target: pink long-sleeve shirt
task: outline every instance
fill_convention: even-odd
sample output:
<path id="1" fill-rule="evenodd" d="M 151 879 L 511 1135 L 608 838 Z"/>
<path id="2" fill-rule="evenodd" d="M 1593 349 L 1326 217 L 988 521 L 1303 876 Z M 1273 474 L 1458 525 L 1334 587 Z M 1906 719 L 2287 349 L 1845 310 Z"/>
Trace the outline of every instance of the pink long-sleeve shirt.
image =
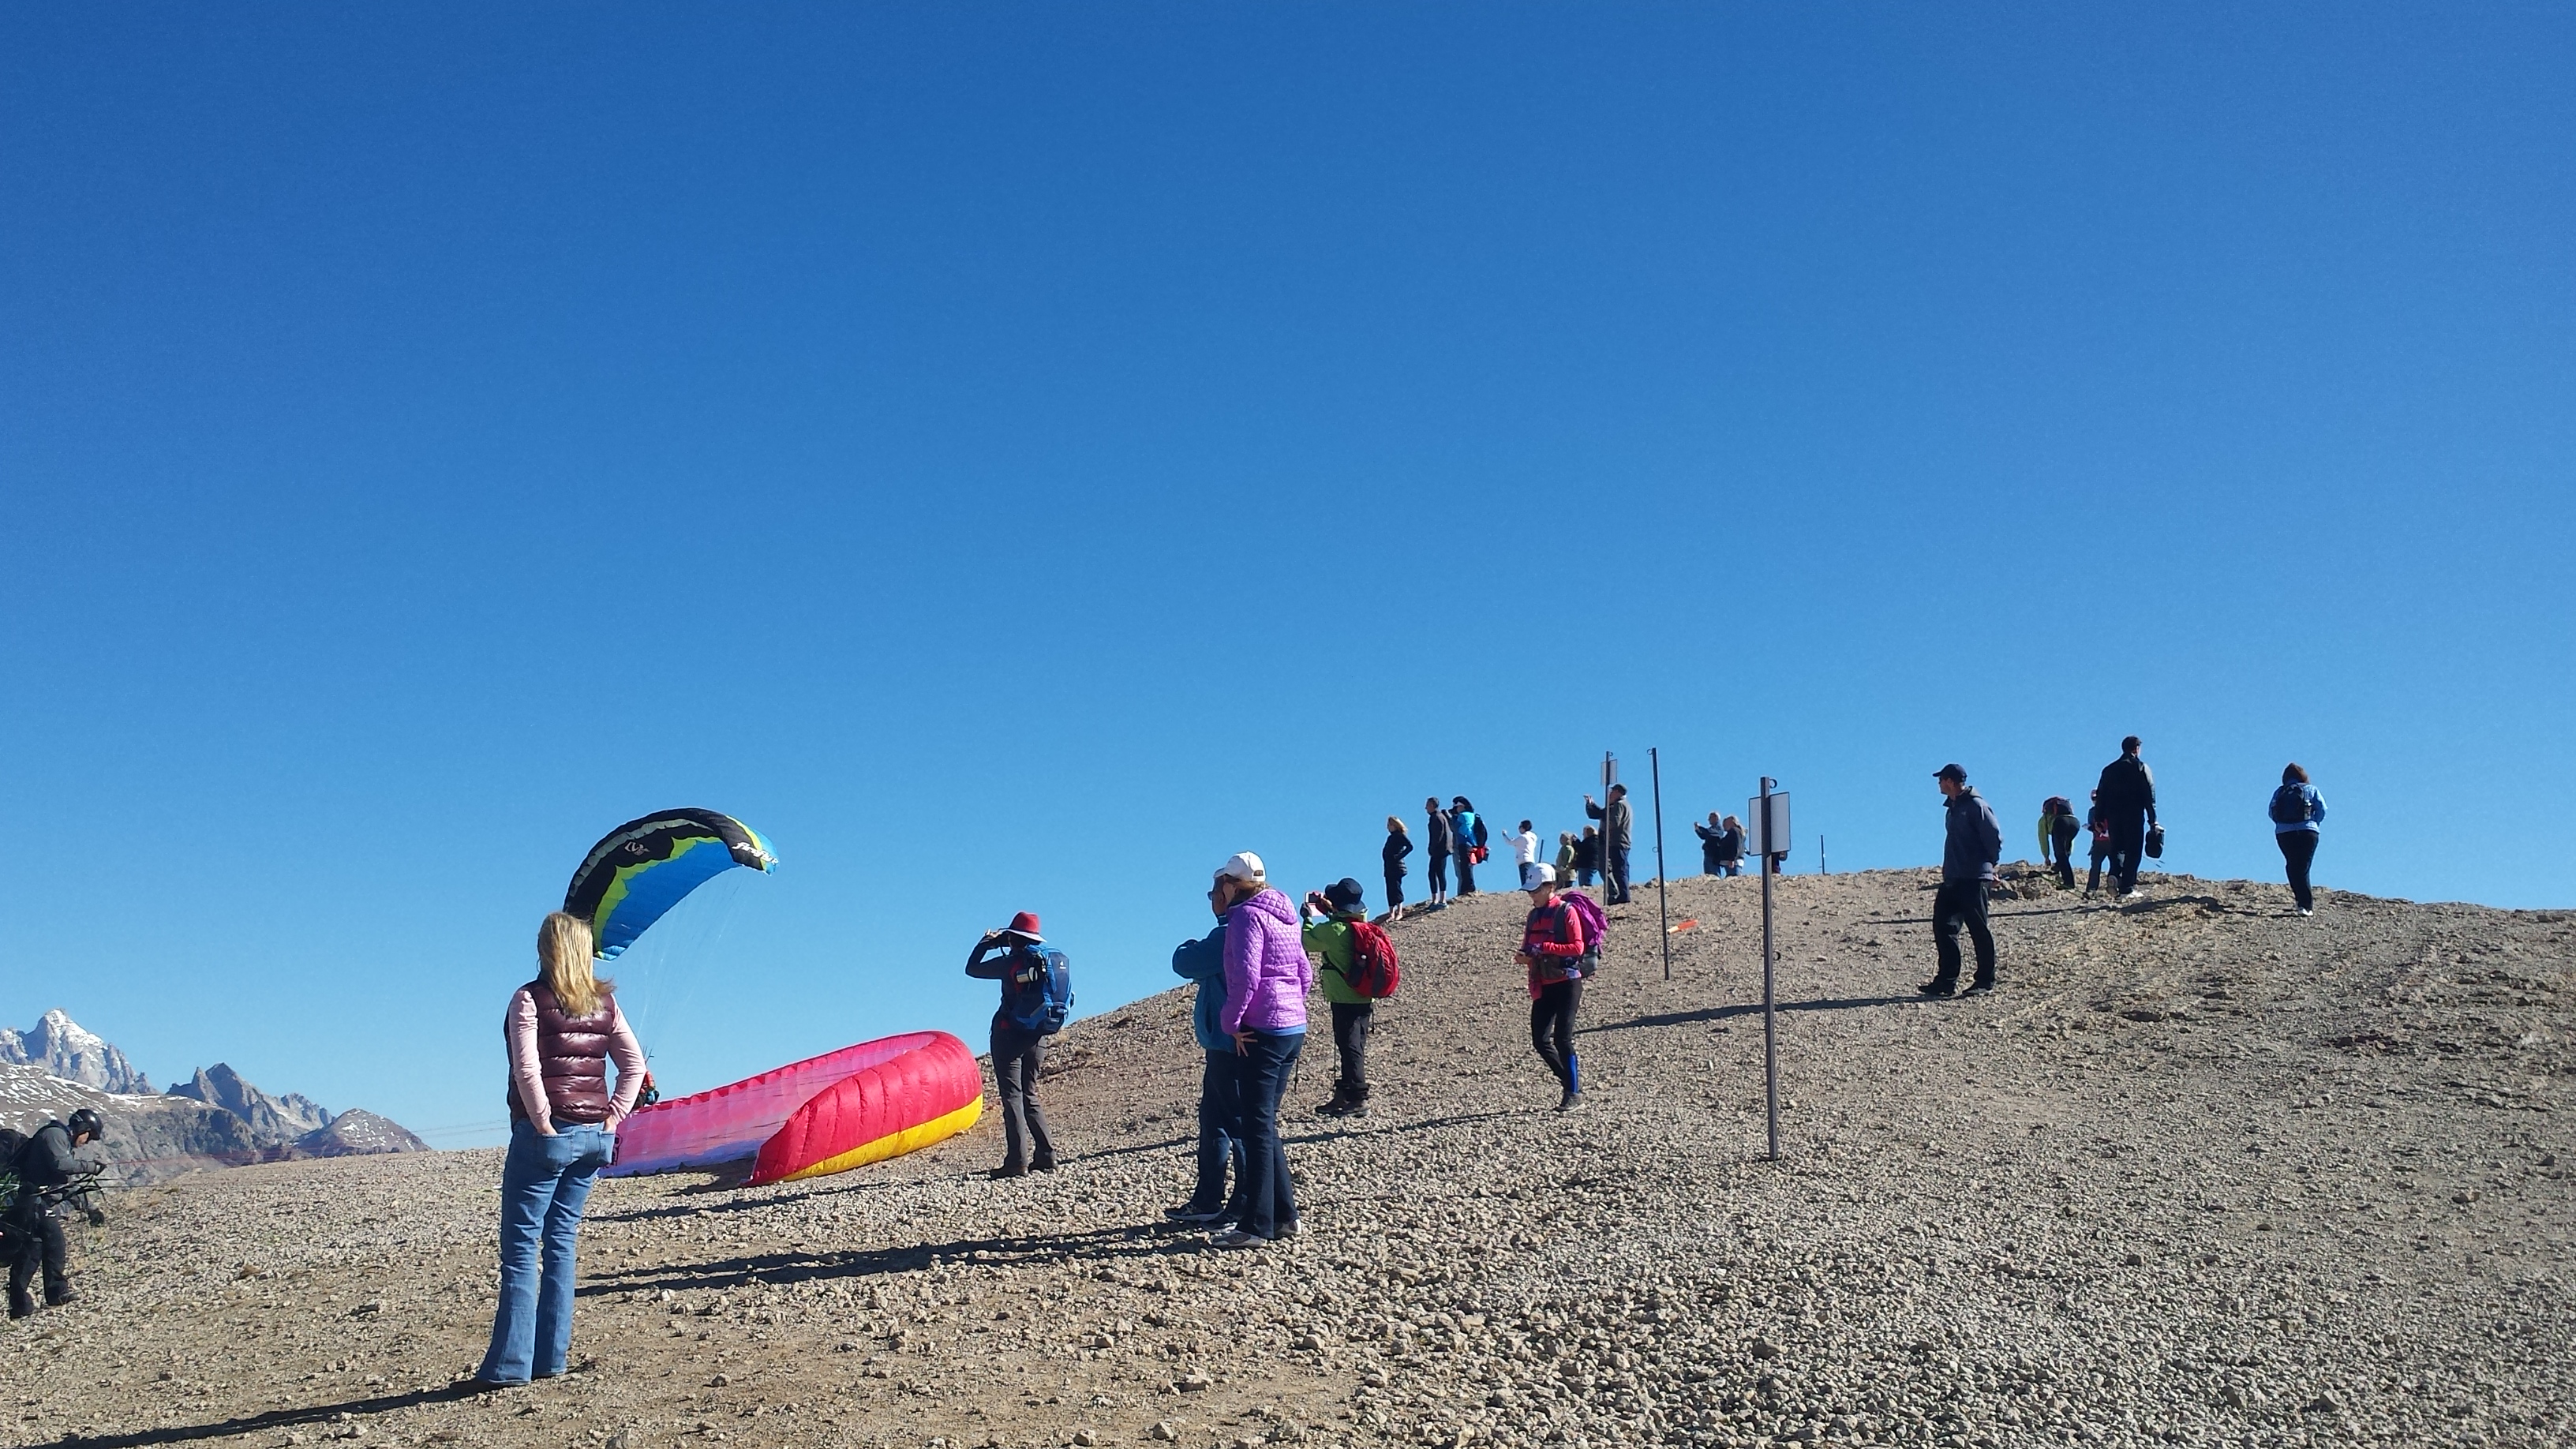
<path id="1" fill-rule="evenodd" d="M 531 990 L 523 986 L 511 998 L 505 1024 L 512 1078 L 520 1102 L 531 1124 L 543 1135 L 553 1135 L 554 1128 L 538 1055 L 537 1011 Z M 609 1056 L 617 1068 L 614 1095 L 604 1128 L 612 1133 L 633 1109 L 643 1081 L 645 1054 L 611 995 L 611 1040 Z"/>

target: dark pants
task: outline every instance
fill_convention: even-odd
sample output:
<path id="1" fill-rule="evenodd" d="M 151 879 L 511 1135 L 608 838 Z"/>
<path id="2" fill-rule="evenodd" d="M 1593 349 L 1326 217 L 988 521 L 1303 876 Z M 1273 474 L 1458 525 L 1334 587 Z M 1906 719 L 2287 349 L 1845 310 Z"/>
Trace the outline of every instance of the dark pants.
<path id="1" fill-rule="evenodd" d="M 1475 866 L 1471 852 L 1465 848 L 1456 851 L 1454 857 L 1459 896 L 1470 895 L 1476 892 L 1473 870 Z"/>
<path id="2" fill-rule="evenodd" d="M 2112 865 L 2112 885 L 2115 893 L 2124 894 L 2135 889 L 2142 858 L 2145 827 L 2143 815 L 2110 821 L 2113 854 Z"/>
<path id="3" fill-rule="evenodd" d="M 1624 904 L 1629 902 L 1630 868 L 1630 851 L 1626 849 L 1611 850 L 1608 856 L 1609 867 L 1605 872 L 1605 892 L 1608 904 Z"/>
<path id="4" fill-rule="evenodd" d="M 997 1092 L 1003 1114 L 1006 1142 L 1005 1169 L 1034 1166 L 1053 1166 L 1055 1154 L 1035 1090 L 1050 1038 L 997 1018 L 992 1027 L 991 1050 Z"/>
<path id="5" fill-rule="evenodd" d="M 1365 1069 L 1366 1048 L 1373 1021 L 1373 1003 L 1336 1003 L 1331 1003 L 1332 1028 L 1339 1068 L 1336 1092 L 1364 1098 L 1368 1087 Z"/>
<path id="6" fill-rule="evenodd" d="M 1574 1024 L 1584 983 L 1579 978 L 1545 985 L 1532 1003 L 1530 1016 L 1531 1036 L 1534 1049 L 1569 1094 L 1579 1091 L 1579 1069 L 1574 1044 Z"/>
<path id="7" fill-rule="evenodd" d="M 2106 868 L 2111 858 L 2110 848 L 2107 842 L 2097 841 L 2093 847 L 2090 858 L 2090 865 L 2085 890 L 2089 893 L 2099 888 Z"/>
<path id="8" fill-rule="evenodd" d="M 8 1220 L 8 1239 L 14 1252 L 10 1266 L 9 1288 L 13 1308 L 32 1305 L 31 1286 L 40 1270 L 47 1298 L 58 1298 L 69 1291 L 67 1272 L 67 1240 L 61 1221 L 43 1208 L 33 1190 L 28 1191 Z"/>
<path id="9" fill-rule="evenodd" d="M 1236 1059 L 1245 1154 L 1243 1215 L 1239 1225 L 1245 1231 L 1264 1238 L 1276 1237 L 1281 1227 L 1299 1218 L 1286 1156 L 1277 1125 L 1277 1110 L 1302 1048 L 1304 1034 L 1278 1035 L 1255 1032 Z"/>
<path id="10" fill-rule="evenodd" d="M 1937 960 L 1936 985 L 1956 985 L 1963 959 L 1957 937 L 1963 922 L 1973 940 L 1977 961 L 1976 984 L 1993 985 L 1996 973 L 1996 949 L 1988 922 L 1987 885 L 1982 881 L 1944 882 L 1936 893 L 1934 909 Z"/>
<path id="11" fill-rule="evenodd" d="M 1232 1051 L 1208 1051 L 1206 1057 L 1199 1108 L 1198 1181 L 1190 1203 L 1190 1211 L 1209 1214 L 1229 1205 L 1226 1174 L 1230 1162 L 1234 1171 L 1233 1209 L 1240 1210 L 1245 1186 L 1244 1144 L 1241 1133 L 1238 1060 Z"/>
<path id="12" fill-rule="evenodd" d="M 2276 833 L 2276 842 L 2285 859 L 2288 878 L 2298 909 L 2313 910 L 2313 896 L 2310 876 L 2311 864 L 2321 837 L 2317 831 L 2303 829 Z"/>
<path id="13" fill-rule="evenodd" d="M 1390 912 L 1402 904 L 1404 899 L 1402 887 L 1403 873 L 1400 868 L 1389 868 L 1384 873 L 1386 907 Z"/>
<path id="14" fill-rule="evenodd" d="M 1427 870 L 1427 886 L 1429 897 L 1432 901 L 1439 901 L 1447 895 L 1447 856 L 1444 852 L 1434 851 L 1428 853 L 1426 864 Z"/>
<path id="15" fill-rule="evenodd" d="M 2052 838 L 2056 854 L 2055 869 L 2062 888 L 2074 887 L 2074 869 L 2071 858 L 2071 849 L 2077 833 L 2072 826 L 2055 829 Z"/>

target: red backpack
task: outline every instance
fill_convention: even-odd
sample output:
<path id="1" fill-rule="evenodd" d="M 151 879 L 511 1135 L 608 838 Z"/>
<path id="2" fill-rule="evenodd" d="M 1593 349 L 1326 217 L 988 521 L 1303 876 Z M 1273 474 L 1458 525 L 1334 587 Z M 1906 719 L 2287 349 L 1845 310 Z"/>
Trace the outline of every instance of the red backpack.
<path id="1" fill-rule="evenodd" d="M 1346 922 L 1350 933 L 1352 964 L 1345 974 L 1346 983 L 1360 996 L 1373 1000 L 1389 998 L 1396 994 L 1400 983 L 1400 972 L 1397 954 L 1390 938 L 1380 926 L 1364 920 Z"/>

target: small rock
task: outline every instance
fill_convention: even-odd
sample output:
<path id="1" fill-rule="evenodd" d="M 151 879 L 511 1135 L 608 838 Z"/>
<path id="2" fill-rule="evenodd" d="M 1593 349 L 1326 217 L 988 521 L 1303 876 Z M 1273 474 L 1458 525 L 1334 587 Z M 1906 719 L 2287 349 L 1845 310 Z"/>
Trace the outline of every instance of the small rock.
<path id="1" fill-rule="evenodd" d="M 1192 1371 L 1174 1382 L 1174 1386 L 1179 1392 L 1186 1393 L 1202 1392 L 1212 1387 L 1213 1381 L 1210 1376 L 1202 1372 Z"/>
<path id="2" fill-rule="evenodd" d="M 2126 1254 L 2123 1259 L 2124 1266 L 2133 1267 L 2143 1266 L 2144 1261 L 2143 1254 L 2132 1251 Z"/>
<path id="3" fill-rule="evenodd" d="M 728 1386 L 730 1382 L 729 1376 L 720 1372 L 707 1380 L 707 1386 L 712 1388 Z"/>
<path id="4" fill-rule="evenodd" d="M 1758 1360 L 1768 1360 L 1778 1358 L 1782 1351 L 1780 1347 L 1767 1339 L 1757 1337 L 1751 1347 L 1751 1355 Z"/>
<path id="5" fill-rule="evenodd" d="M 631 1440 L 628 1434 L 622 1432 L 611 1435 L 605 1442 L 605 1449 L 630 1449 Z"/>
<path id="6" fill-rule="evenodd" d="M 1173 1421 L 1167 1419 L 1156 1422 L 1149 1431 L 1149 1437 L 1158 1441 L 1173 1441 L 1178 1439 L 1178 1430 Z"/>
<path id="7" fill-rule="evenodd" d="M 2240 1386 L 2230 1385 L 2223 1389 L 2220 1396 L 2222 1401 L 2229 1407 L 2239 1409 L 2247 1408 L 2249 1402 L 2245 1392 Z"/>
<path id="8" fill-rule="evenodd" d="M 1093 1449 L 1101 1442 L 1097 1433 L 1087 1428 L 1076 1430 L 1072 1436 L 1072 1444 L 1078 1449 Z"/>

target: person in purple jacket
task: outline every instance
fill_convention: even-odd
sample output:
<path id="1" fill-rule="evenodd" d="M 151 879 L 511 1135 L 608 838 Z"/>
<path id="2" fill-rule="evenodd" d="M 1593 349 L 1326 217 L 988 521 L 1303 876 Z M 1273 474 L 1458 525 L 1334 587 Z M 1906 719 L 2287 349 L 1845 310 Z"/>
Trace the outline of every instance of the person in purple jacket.
<path id="1" fill-rule="evenodd" d="M 1225 921 L 1224 968 L 1227 990 L 1220 1025 L 1235 1043 L 1239 1076 L 1238 1103 L 1244 1147 L 1244 1214 L 1236 1226 L 1212 1234 L 1211 1246 L 1241 1249 L 1298 1234 L 1298 1212 L 1277 1119 L 1277 1109 L 1300 1052 L 1306 1029 L 1306 1000 L 1313 987 L 1313 968 L 1304 948 L 1298 914 L 1285 895 L 1268 885 L 1262 860 L 1251 852 L 1240 852 L 1220 866 L 1214 882 Z"/>

